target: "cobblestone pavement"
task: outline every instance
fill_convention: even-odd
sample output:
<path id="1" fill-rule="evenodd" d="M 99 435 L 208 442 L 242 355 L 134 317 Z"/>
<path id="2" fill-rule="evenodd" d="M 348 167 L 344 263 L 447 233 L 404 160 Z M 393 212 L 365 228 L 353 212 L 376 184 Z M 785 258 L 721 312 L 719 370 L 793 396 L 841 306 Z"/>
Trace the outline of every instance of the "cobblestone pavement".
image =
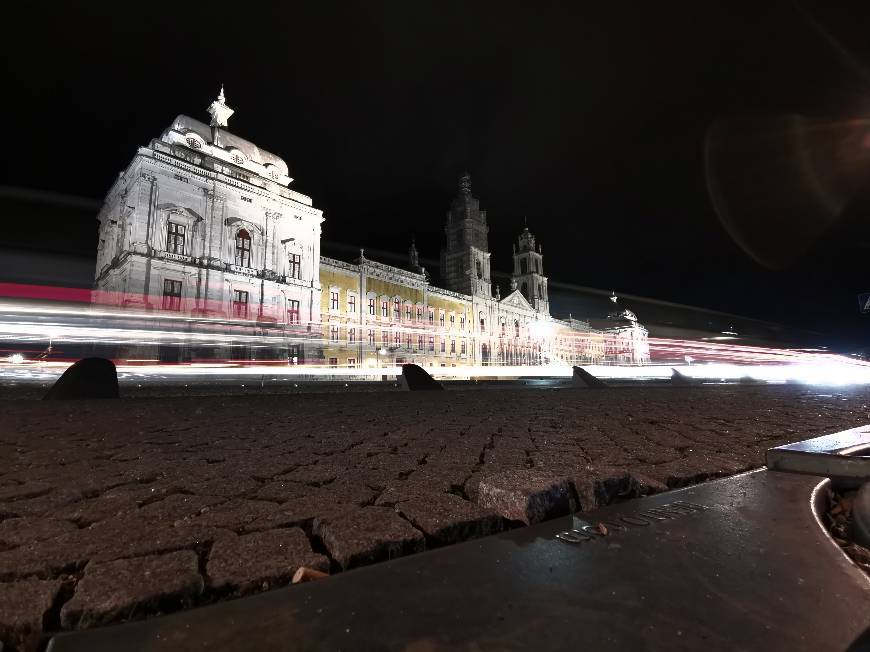
<path id="1" fill-rule="evenodd" d="M 48 633 L 135 619 L 286 585 L 299 566 L 335 572 L 480 536 L 565 513 L 759 467 L 768 447 L 870 422 L 870 390 L 821 391 L 789 386 L 761 387 L 720 386 L 697 388 L 514 390 L 455 392 L 224 397 L 88 402 L 0 402 L 0 640 L 16 649 L 35 649 Z"/>

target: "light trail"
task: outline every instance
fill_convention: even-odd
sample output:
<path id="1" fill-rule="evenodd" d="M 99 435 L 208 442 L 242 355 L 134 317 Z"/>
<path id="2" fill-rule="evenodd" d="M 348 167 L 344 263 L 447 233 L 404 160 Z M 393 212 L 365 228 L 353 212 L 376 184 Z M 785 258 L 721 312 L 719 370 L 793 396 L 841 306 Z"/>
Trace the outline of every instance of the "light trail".
<path id="1" fill-rule="evenodd" d="M 0 302 L 0 377 L 7 379 L 50 379 L 57 376 L 79 355 L 67 355 L 65 349 L 85 348 L 93 345 L 117 347 L 118 355 L 113 355 L 121 379 L 142 382 L 217 378 L 243 380 L 247 378 L 302 379 L 330 378 L 371 380 L 402 373 L 393 359 L 396 332 L 399 342 L 418 341 L 421 336 L 427 339 L 435 332 L 425 324 L 360 324 L 360 341 L 322 339 L 321 334 L 330 324 L 264 324 L 253 320 L 204 317 L 115 309 L 102 306 L 8 300 Z M 739 345 L 728 339 L 706 341 L 648 338 L 652 363 L 643 365 L 594 364 L 573 360 L 598 377 L 617 380 L 667 380 L 675 368 L 688 377 L 707 382 L 735 381 L 746 378 L 773 383 L 792 382 L 829 385 L 870 384 L 870 362 L 818 351 Z M 192 346 L 208 350 L 220 347 L 244 347 L 265 352 L 297 342 L 326 347 L 364 348 L 373 359 L 381 345 L 381 337 L 376 337 L 374 346 L 361 341 L 363 330 L 389 332 L 391 353 L 385 360 L 363 360 L 353 368 L 334 367 L 319 363 L 290 364 L 287 359 L 251 360 L 196 359 L 187 363 L 161 363 L 153 354 L 123 355 L 123 347 Z M 553 350 L 543 352 L 547 364 L 521 366 L 510 364 L 467 365 L 464 359 L 415 348 L 419 358 L 436 358 L 439 363 L 457 363 L 456 367 L 423 364 L 436 378 L 571 378 L 572 360 L 556 359 L 552 351 L 583 351 L 587 342 L 600 341 L 600 336 L 577 333 L 549 343 Z M 505 335 L 494 333 L 482 335 L 457 331 L 452 334 L 473 344 L 477 336 L 493 346 Z M 400 344 L 401 354 L 412 359 L 415 354 Z"/>

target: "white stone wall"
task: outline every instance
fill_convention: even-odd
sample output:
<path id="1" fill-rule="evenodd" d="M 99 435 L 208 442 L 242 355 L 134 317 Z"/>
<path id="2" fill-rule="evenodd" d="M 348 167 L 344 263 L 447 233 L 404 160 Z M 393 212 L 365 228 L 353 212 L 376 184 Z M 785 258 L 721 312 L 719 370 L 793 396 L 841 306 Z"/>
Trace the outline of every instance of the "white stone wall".
<path id="1" fill-rule="evenodd" d="M 109 303 L 147 308 L 162 308 L 164 279 L 181 280 L 183 312 L 232 318 L 233 290 L 248 291 L 248 317 L 283 323 L 287 320 L 288 299 L 299 300 L 301 322 L 319 322 L 320 296 L 319 269 L 322 212 L 299 200 L 235 179 L 215 170 L 192 165 L 182 145 L 152 141 L 151 147 L 141 148 L 111 189 L 99 215 L 100 229 L 95 288 Z M 246 268 L 235 265 L 235 236 L 243 228 L 251 237 L 250 263 Z M 183 254 L 169 253 L 166 238 L 170 221 L 185 228 Z M 289 254 L 299 254 L 301 261 L 301 278 L 289 278 Z"/>

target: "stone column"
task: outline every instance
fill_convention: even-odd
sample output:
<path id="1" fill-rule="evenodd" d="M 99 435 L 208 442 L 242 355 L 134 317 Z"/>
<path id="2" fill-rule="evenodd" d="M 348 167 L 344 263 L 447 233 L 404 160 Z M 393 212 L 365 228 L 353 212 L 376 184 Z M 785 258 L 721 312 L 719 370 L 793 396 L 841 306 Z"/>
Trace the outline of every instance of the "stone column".
<path id="1" fill-rule="evenodd" d="M 144 280 L 143 299 L 146 308 L 149 307 L 149 301 L 151 278 L 151 269 L 154 250 L 151 244 L 153 230 L 155 227 L 157 202 L 159 189 L 156 182 L 157 182 L 156 176 L 144 173 L 140 176 L 144 180 L 150 182 L 149 200 L 148 204 L 147 215 L 145 239 L 144 243 L 146 260 Z"/>

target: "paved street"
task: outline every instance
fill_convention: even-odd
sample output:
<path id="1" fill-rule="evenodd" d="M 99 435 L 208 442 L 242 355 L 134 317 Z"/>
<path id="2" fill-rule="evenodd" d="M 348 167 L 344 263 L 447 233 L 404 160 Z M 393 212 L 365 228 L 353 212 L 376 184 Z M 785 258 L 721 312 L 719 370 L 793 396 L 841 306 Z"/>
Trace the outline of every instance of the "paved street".
<path id="1" fill-rule="evenodd" d="M 731 474 L 762 465 L 764 451 L 772 446 L 870 422 L 870 389 L 822 390 L 789 386 L 691 388 L 631 388 L 604 390 L 536 389 L 418 393 L 361 393 L 91 402 L 0 402 L 0 640 L 32 650 L 44 632 L 90 627 L 167 612 L 286 585 L 299 566 L 335 572 L 532 523 L 561 514 Z"/>

